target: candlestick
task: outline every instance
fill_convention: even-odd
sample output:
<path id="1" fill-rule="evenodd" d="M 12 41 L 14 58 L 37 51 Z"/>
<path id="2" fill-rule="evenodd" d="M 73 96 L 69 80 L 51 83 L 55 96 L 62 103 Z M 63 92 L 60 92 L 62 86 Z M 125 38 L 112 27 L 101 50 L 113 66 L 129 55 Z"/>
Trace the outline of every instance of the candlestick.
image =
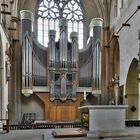
<path id="1" fill-rule="evenodd" d="M 86 100 L 86 91 L 84 89 L 84 100 Z"/>

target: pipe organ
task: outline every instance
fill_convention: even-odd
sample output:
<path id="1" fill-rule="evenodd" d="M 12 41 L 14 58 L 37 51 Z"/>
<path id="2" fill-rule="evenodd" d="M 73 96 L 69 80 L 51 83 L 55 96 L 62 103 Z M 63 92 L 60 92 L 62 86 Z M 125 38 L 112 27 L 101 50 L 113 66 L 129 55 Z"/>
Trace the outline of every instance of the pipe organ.
<path id="1" fill-rule="evenodd" d="M 90 25 L 91 31 L 93 35 L 91 43 L 87 48 L 79 53 L 78 46 L 78 32 L 72 32 L 70 36 L 71 40 L 71 44 L 68 40 L 67 21 L 63 18 L 59 21 L 60 35 L 59 41 L 57 43 L 55 40 L 56 30 L 49 30 L 49 37 L 48 48 L 39 45 L 33 38 L 31 31 L 32 27 L 32 22 L 33 16 L 31 12 L 27 10 L 23 10 L 21 13 L 22 38 L 22 93 L 27 95 L 32 93 L 32 86 L 49 86 L 50 92 L 50 97 L 49 95 L 51 101 L 57 100 L 61 100 L 63 102 L 68 99 L 75 101 L 76 97 L 77 87 L 81 86 L 84 87 L 92 87 L 94 91 L 94 89 L 101 89 L 101 61 L 102 39 L 102 26 L 103 22 L 101 18 L 97 18 L 93 19 Z"/>
<path id="2" fill-rule="evenodd" d="M 78 81 L 77 77 L 78 67 L 78 36 L 76 32 L 72 32 L 71 35 L 71 41 L 72 39 L 71 45 L 68 41 L 67 32 L 67 23 L 66 19 L 61 19 L 59 23 L 60 31 L 60 39 L 56 46 L 55 39 L 55 32 L 54 30 L 50 30 L 49 33 L 49 74 L 50 80 L 49 78 L 50 84 L 50 100 L 53 101 L 56 99 L 60 99 L 63 102 L 67 100 L 67 99 L 76 100 L 76 89 Z"/>
<path id="3" fill-rule="evenodd" d="M 47 50 L 43 47 L 41 46 L 34 40 L 32 32 L 32 26 L 33 16 L 32 12 L 31 12 L 27 10 L 23 10 L 20 12 L 21 16 L 21 28 L 22 48 L 22 94 L 24 94 L 26 96 L 30 96 L 33 92 L 33 86 L 46 86 L 47 84 Z"/>
<path id="4" fill-rule="evenodd" d="M 22 51 L 22 93 L 26 96 L 30 96 L 33 92 L 33 88 L 36 87 L 41 89 L 43 87 L 47 87 L 45 93 L 39 92 L 41 91 L 36 91 L 32 97 L 37 95 L 41 100 L 44 104 L 44 113 L 45 119 L 56 121 L 76 120 L 80 118 L 79 114 L 78 109 L 83 99 L 83 95 L 85 88 L 90 92 L 101 89 L 101 68 L 102 38 L 102 19 L 98 18 L 93 19 L 90 26 L 92 30 L 93 35 L 91 40 L 87 47 L 79 51 L 78 46 L 78 32 L 72 32 L 70 36 L 71 42 L 68 41 L 68 37 L 67 20 L 63 18 L 59 20 L 60 35 L 59 40 L 55 41 L 56 34 L 56 30 L 49 30 L 49 40 L 47 48 L 38 43 L 38 42 L 32 33 L 32 22 L 33 16 L 31 12 L 27 10 L 23 10 L 21 13 L 21 19 Z"/>
<path id="5" fill-rule="evenodd" d="M 68 41 L 68 37 L 67 20 L 63 18 L 59 20 L 60 35 L 59 40 L 55 41 L 56 34 L 56 30 L 49 30 L 49 38 L 48 47 L 46 48 L 40 44 L 38 42 L 35 38 L 32 33 L 32 22 L 33 16 L 31 12 L 27 10 L 21 11 L 22 47 L 22 94 L 28 96 L 32 94 L 34 86 L 38 88 L 45 86 L 47 90 L 46 93 L 36 91 L 34 96 L 38 96 L 45 105 L 44 109 L 45 119 L 57 121 L 70 120 L 75 120 L 79 118 L 78 114 L 79 114 L 77 109 L 80 105 L 80 104 L 83 99 L 83 94 L 81 94 L 86 88 L 90 93 L 94 90 L 101 90 L 101 68 L 102 38 L 102 19 L 98 18 L 93 19 L 90 26 L 92 29 L 93 36 L 88 47 L 84 49 L 79 51 L 78 46 L 78 32 L 72 32 L 70 36 L 71 42 Z"/>

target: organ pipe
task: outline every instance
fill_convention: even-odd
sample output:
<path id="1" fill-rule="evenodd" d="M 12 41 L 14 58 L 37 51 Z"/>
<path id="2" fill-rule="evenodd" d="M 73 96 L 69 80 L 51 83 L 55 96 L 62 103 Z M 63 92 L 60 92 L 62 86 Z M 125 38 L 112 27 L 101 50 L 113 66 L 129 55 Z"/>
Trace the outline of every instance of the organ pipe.
<path id="1" fill-rule="evenodd" d="M 92 44 L 93 58 L 93 74 L 92 79 L 93 77 L 93 85 L 94 89 L 100 89 L 101 87 L 101 57 L 102 41 L 102 33 L 103 19 L 99 18 L 94 18 L 91 23 L 90 26 L 91 30 L 93 30 L 93 40 Z"/>
<path id="2" fill-rule="evenodd" d="M 59 21 L 60 33 L 60 45 L 59 43 L 60 49 L 60 67 L 63 68 L 67 68 L 67 46 L 68 48 L 67 43 L 67 23 L 66 19 L 62 18 L 64 19 L 62 19 Z"/>
<path id="3" fill-rule="evenodd" d="M 33 14 L 29 11 L 27 10 L 23 10 L 20 12 L 21 16 L 21 25 L 22 29 L 21 27 L 22 32 L 21 30 L 22 36 L 22 92 L 23 94 L 28 96 L 28 95 L 32 94 L 32 44 L 31 35 Z"/>
<path id="4" fill-rule="evenodd" d="M 71 38 L 72 52 L 72 68 L 77 68 L 78 52 L 78 33 L 76 32 L 72 32 L 71 34 Z"/>
<path id="5" fill-rule="evenodd" d="M 50 67 L 55 67 L 55 62 L 56 60 L 55 55 L 56 53 L 55 46 L 56 48 L 55 43 L 55 37 L 56 31 L 54 30 L 50 30 L 49 33 L 49 45 L 50 55 L 50 59 L 49 57 L 50 61 L 49 59 L 50 63 Z"/>

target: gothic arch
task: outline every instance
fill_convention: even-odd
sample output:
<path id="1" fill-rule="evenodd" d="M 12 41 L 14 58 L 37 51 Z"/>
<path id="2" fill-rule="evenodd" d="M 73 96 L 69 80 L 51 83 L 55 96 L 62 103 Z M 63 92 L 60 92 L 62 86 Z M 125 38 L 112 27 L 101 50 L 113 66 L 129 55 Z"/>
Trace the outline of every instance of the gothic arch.
<path id="1" fill-rule="evenodd" d="M 105 27 L 109 26 L 110 22 L 109 12 L 110 14 L 111 5 L 112 1 L 108 0 L 97 0 L 99 1 L 94 1 L 95 4 L 97 8 L 99 16 L 100 17 L 104 19 L 104 25 Z"/>
<path id="2" fill-rule="evenodd" d="M 137 59 L 134 58 L 131 63 L 129 69 L 127 76 L 126 85 L 126 104 L 130 105 L 129 106 L 127 110 L 127 119 L 138 119 L 138 107 L 139 109 L 138 104 L 139 100 L 138 99 L 138 91 L 139 93 L 138 88 L 138 63 Z"/>
<path id="3" fill-rule="evenodd" d="M 70 33 L 74 31 L 78 33 L 78 38 L 79 47 L 82 48 L 83 48 L 83 35 L 84 37 L 83 30 L 83 11 L 81 7 L 81 3 L 80 0 L 70 0 L 66 1 L 58 0 L 52 0 L 46 1 L 48 0 L 42 0 L 39 4 L 39 6 L 37 3 L 38 8 L 36 11 L 35 16 L 37 20 L 37 31 L 36 29 L 37 35 L 37 39 L 39 43 L 46 47 L 48 46 L 49 36 L 48 34 L 49 30 L 54 30 L 56 31 L 55 40 L 58 41 L 60 32 L 59 27 L 61 23 L 59 23 L 59 20 L 65 18 L 67 21 L 67 25 L 68 39 L 70 42 Z"/>

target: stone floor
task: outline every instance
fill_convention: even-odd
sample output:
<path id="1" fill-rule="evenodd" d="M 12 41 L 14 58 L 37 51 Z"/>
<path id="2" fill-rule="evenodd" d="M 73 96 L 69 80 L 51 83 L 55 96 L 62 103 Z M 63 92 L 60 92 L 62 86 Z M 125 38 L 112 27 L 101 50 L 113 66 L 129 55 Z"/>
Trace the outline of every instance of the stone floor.
<path id="1" fill-rule="evenodd" d="M 10 132 L 6 134 L 2 133 L 0 133 L 0 140 L 66 140 L 64 139 L 71 140 L 96 140 L 100 139 L 109 140 L 140 140 L 140 127 L 134 127 L 130 128 L 126 128 L 126 130 L 128 134 L 129 135 L 123 136 L 117 136 L 101 138 L 95 138 L 83 137 L 79 137 L 63 138 L 53 138 L 52 134 L 52 130 L 51 129 L 29 130 L 18 130 L 10 131 Z M 70 128 L 69 130 L 71 130 Z"/>

